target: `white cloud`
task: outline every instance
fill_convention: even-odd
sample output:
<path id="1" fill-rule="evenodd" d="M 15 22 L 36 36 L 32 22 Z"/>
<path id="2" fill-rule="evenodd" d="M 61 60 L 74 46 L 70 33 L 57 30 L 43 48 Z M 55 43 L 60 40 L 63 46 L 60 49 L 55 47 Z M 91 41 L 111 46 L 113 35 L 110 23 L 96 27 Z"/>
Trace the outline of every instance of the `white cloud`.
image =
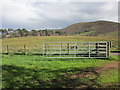
<path id="1" fill-rule="evenodd" d="M 36 0 L 33 1 L 35 2 L 27 2 L 16 0 L 14 2 L 14 0 L 11 2 L 4 1 L 3 6 L 4 6 L 3 13 L 3 28 L 24 28 L 31 29 L 48 28 L 62 28 L 76 22 L 84 22 L 98 20 L 102 19 L 106 20 L 117 21 L 117 3 L 97 3 L 93 2 L 93 3 L 88 2 L 84 3 L 82 2 L 78 3 L 70 2 L 58 2 L 58 0 L 55 0 L 55 2 L 36 2 Z"/>
<path id="2" fill-rule="evenodd" d="M 119 0 L 21 0 L 20 1 L 27 2 L 119 2 Z M 10 1 L 19 1 L 19 0 L 9 0 Z M 8 1 L 8 0 L 4 0 L 4 1 Z"/>
<path id="3" fill-rule="evenodd" d="M 0 3 L 0 28 L 2 28 L 2 3 Z"/>
<path id="4" fill-rule="evenodd" d="M 100 10 L 99 14 L 100 14 L 99 18 L 106 20 L 114 21 L 118 22 L 118 3 L 108 3 L 104 4 L 101 8 L 100 6 Z"/>
<path id="5" fill-rule="evenodd" d="M 8 22 L 16 24 L 16 23 L 21 24 L 25 25 L 23 24 L 27 23 L 25 24 L 29 23 L 33 23 L 33 21 L 30 21 L 29 18 L 36 18 L 34 19 L 38 18 L 38 17 L 35 11 L 37 10 L 29 4 L 31 3 L 16 2 L 10 2 L 8 3 L 3 3 L 3 7 L 4 5 L 3 10 L 3 21 L 4 19 L 3 23 L 5 20 L 6 24 Z"/>

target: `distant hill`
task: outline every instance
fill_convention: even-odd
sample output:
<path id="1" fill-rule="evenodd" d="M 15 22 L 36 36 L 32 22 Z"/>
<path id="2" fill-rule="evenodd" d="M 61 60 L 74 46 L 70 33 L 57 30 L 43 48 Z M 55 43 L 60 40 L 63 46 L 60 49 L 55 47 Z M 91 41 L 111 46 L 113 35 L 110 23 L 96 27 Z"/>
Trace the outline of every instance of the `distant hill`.
<path id="1" fill-rule="evenodd" d="M 96 21 L 92 22 L 80 23 L 76 23 L 69 26 L 65 28 L 57 30 L 60 31 L 67 33 L 67 35 L 72 35 L 76 34 L 83 35 L 97 35 L 106 34 L 111 32 L 115 32 L 116 31 L 117 33 L 118 29 L 118 23 L 120 26 L 120 23 L 113 22 L 109 21 Z"/>

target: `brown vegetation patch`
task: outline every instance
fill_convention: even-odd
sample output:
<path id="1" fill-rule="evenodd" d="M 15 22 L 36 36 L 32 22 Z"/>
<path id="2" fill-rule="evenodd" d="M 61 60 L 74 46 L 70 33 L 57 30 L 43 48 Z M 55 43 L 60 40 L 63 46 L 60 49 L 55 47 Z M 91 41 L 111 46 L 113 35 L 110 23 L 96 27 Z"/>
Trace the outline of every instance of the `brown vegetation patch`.
<path id="1" fill-rule="evenodd" d="M 116 61 L 113 62 L 108 64 L 104 64 L 102 67 L 94 69 L 90 69 L 84 70 L 85 71 L 79 74 L 73 75 L 72 75 L 68 78 L 79 78 L 90 77 L 96 75 L 98 76 L 99 74 L 105 71 L 107 71 L 111 69 L 118 69 L 118 65 L 120 62 Z"/>

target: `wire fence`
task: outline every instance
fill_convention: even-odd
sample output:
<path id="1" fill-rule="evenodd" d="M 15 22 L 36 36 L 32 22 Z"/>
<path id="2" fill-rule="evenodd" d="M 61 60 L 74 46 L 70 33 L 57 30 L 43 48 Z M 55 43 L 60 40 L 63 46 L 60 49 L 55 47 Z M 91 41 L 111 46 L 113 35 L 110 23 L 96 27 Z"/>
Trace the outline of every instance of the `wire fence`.
<path id="1" fill-rule="evenodd" d="M 5 45 L 1 48 L 3 48 L 2 51 L 3 54 L 19 54 L 17 55 L 21 54 L 24 55 L 28 55 L 31 54 L 29 55 L 34 54 L 38 55 L 36 54 L 41 55 L 42 55 L 42 45 L 31 45 L 33 46 L 29 45 L 24 45 L 26 44 L 17 46 L 11 45 Z"/>

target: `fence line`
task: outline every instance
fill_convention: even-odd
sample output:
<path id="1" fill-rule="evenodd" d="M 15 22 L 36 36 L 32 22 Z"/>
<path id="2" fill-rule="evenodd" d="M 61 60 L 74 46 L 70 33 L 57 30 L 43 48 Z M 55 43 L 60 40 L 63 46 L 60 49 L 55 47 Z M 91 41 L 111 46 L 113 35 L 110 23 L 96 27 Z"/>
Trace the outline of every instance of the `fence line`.
<path id="1" fill-rule="evenodd" d="M 9 45 L 4 46 L 2 53 L 5 54 L 25 54 L 23 55 L 32 54 L 42 54 L 40 55 L 44 54 L 42 52 L 42 46 L 38 47 L 37 46 L 36 44 L 31 47 L 33 48 L 29 47 L 27 46 L 29 45 L 24 45 L 26 44 L 23 45 L 18 47 L 16 46 L 17 47 Z"/>
<path id="2" fill-rule="evenodd" d="M 83 52 L 88 52 L 86 51 L 82 51 L 85 49 L 87 49 L 83 47 L 76 44 L 87 44 L 85 45 L 89 44 L 88 47 L 89 45 L 88 49 L 89 47 L 88 51 L 89 50 L 88 53 L 89 57 L 91 57 L 91 52 L 95 52 L 89 49 L 94 49 L 93 47 L 96 47 L 96 54 L 98 54 L 98 52 L 103 52 L 98 50 L 100 46 L 101 48 L 102 46 L 102 48 L 106 45 L 107 48 L 105 48 L 106 50 L 106 57 L 109 57 L 110 51 L 111 46 L 112 48 L 112 42 L 101 41 L 99 42 L 43 42 L 43 45 L 39 45 L 39 47 L 35 44 L 36 45 L 32 45 L 32 49 L 31 50 L 28 46 L 30 45 L 25 45 L 25 43 L 22 47 L 21 45 L 21 48 L 17 48 L 17 46 L 12 46 L 8 45 L 4 46 L 6 48 L 3 48 L 3 52 L 2 53 L 10 54 L 11 53 L 18 53 L 26 55 L 30 53 L 31 54 L 39 54 L 45 56 L 47 56 L 50 52 L 50 50 L 49 51 L 49 52 L 47 51 L 48 49 L 51 49 L 51 52 L 53 52 L 52 49 L 52 46 L 54 51 L 55 47 L 59 48 L 60 56 L 61 57 L 63 56 L 63 52 L 66 51 L 67 51 L 67 54 L 71 54 L 74 53 L 74 55 L 72 56 L 76 57 L 79 53 L 79 51 L 85 53 Z M 99 43 L 106 43 L 108 44 L 103 45 Z M 46 45 L 48 44 L 53 44 L 51 45 Z M 60 43 L 59 44 L 59 45 L 56 44 Z M 56 43 L 54 44 L 51 43 Z M 47 52 L 48 54 L 46 54 Z M 83 48 L 80 48 L 81 47 Z"/>

